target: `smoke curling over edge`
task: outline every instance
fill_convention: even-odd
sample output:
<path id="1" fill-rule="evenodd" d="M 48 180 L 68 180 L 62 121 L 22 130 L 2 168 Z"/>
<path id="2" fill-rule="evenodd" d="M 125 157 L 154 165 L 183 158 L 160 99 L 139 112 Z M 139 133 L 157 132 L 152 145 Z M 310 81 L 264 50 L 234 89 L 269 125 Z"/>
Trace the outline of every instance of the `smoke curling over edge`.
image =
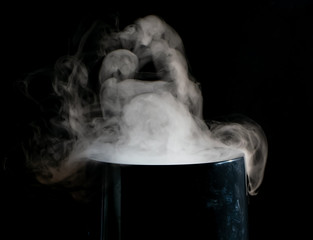
<path id="1" fill-rule="evenodd" d="M 96 22 L 82 38 L 76 54 L 59 59 L 49 77 L 52 81 L 53 97 L 58 103 L 55 116 L 41 124 L 34 125 L 33 136 L 25 150 L 28 164 L 35 172 L 39 181 L 46 184 L 61 182 L 76 175 L 92 160 L 125 164 L 188 164 L 212 162 L 232 159 L 244 153 L 247 173 L 249 181 L 249 193 L 253 195 L 262 182 L 267 156 L 267 141 L 261 127 L 250 119 L 244 118 L 234 122 L 214 122 L 208 127 L 202 117 L 202 96 L 198 84 L 189 73 L 182 41 L 178 34 L 159 17 L 151 15 L 139 19 L 133 24 L 120 31 L 108 28 Z"/>

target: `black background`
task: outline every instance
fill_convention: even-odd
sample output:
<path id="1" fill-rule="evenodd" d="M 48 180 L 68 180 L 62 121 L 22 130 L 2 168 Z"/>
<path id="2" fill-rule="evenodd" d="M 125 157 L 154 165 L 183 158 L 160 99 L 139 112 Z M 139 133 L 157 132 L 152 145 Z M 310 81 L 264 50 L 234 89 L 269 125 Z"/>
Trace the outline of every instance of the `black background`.
<path id="1" fill-rule="evenodd" d="M 38 5 L 13 3 L 2 8 L 2 70 L 1 83 L 2 123 L 1 180 L 1 211 L 5 211 L 1 225 L 1 239 L 17 239 L 17 236 L 28 236 L 34 239 L 91 239 L 97 234 L 93 224 L 97 204 L 88 204 L 75 201 L 65 192 L 40 186 L 24 168 L 19 142 L 22 128 L 32 117 L 33 112 L 17 89 L 18 84 L 28 73 L 52 64 L 60 57 L 69 53 L 73 37 L 80 24 L 89 22 L 93 19 L 110 19 L 115 15 L 119 17 L 119 23 L 121 27 L 132 23 L 137 18 L 150 14 L 157 14 L 176 30 L 183 40 L 192 74 L 201 84 L 204 101 L 204 119 L 214 119 L 224 115 L 238 113 L 248 116 L 261 125 L 267 135 L 269 146 L 269 154 L 264 180 L 258 195 L 249 198 L 249 209 L 250 239 L 282 239 L 289 237 L 296 239 L 305 239 L 310 229 L 311 179 L 312 117 L 313 97 L 312 92 L 313 68 L 313 5 L 310 1 L 300 0 L 272 1 L 209 1 L 205 4 L 188 1 L 170 5 L 157 1 L 151 1 L 140 4 L 133 2 L 83 2 L 61 4 L 45 2 Z"/>

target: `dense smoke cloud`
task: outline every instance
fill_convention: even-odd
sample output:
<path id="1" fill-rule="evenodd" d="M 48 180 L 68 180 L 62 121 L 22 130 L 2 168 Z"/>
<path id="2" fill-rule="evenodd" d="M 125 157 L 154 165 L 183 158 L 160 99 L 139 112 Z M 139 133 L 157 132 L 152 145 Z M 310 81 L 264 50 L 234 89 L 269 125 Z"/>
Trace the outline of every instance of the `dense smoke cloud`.
<path id="1" fill-rule="evenodd" d="M 36 124 L 29 146 L 25 150 L 29 166 L 33 169 L 42 183 L 55 183 L 71 177 L 82 170 L 90 160 L 127 164 L 195 164 L 227 160 L 244 155 L 249 183 L 249 191 L 253 195 L 262 181 L 267 155 L 267 145 L 266 138 L 260 126 L 251 120 L 241 120 L 230 123 L 211 123 L 210 130 L 202 118 L 202 96 L 198 84 L 189 73 L 181 38 L 173 29 L 157 16 L 148 16 L 137 20 L 134 24 L 120 31 L 100 27 L 96 24 L 85 34 L 75 55 L 60 58 L 51 74 L 53 81 L 53 95 L 59 104 L 57 116 L 49 119 L 45 132 Z"/>

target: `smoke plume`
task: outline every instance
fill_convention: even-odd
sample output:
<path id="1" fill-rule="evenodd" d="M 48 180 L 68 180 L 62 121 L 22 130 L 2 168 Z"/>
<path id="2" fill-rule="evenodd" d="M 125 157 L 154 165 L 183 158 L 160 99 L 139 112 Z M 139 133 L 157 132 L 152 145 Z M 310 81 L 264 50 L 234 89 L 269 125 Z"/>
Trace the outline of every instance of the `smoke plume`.
<path id="1" fill-rule="evenodd" d="M 245 119 L 232 122 L 213 122 L 208 126 L 202 118 L 202 97 L 199 85 L 189 73 L 181 38 L 173 29 L 157 16 L 147 16 L 139 19 L 133 24 L 120 31 L 103 27 L 96 23 L 83 36 L 76 54 L 64 57 L 57 61 L 51 74 L 53 85 L 53 96 L 58 104 L 56 115 L 41 125 L 34 125 L 33 137 L 25 150 L 28 162 L 37 175 L 38 180 L 44 183 L 56 183 L 72 177 L 83 169 L 90 160 L 127 164 L 194 164 L 228 160 L 244 154 L 250 194 L 254 194 L 262 181 L 267 155 L 267 145 L 266 138 L 260 126 L 251 120 Z"/>

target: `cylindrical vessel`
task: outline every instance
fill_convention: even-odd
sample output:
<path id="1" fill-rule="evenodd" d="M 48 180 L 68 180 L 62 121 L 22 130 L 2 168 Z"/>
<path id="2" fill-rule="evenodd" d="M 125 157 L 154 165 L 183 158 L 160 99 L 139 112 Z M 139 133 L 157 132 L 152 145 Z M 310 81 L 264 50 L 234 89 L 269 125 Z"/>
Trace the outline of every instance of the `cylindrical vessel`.
<path id="1" fill-rule="evenodd" d="M 235 159 L 211 163 L 176 165 L 125 165 L 105 163 L 104 184 L 103 190 L 102 229 L 101 240 L 160 240 L 175 239 L 206 240 L 210 239 L 229 240 L 243 240 L 248 239 L 247 224 L 247 198 L 245 164 L 243 156 Z"/>

